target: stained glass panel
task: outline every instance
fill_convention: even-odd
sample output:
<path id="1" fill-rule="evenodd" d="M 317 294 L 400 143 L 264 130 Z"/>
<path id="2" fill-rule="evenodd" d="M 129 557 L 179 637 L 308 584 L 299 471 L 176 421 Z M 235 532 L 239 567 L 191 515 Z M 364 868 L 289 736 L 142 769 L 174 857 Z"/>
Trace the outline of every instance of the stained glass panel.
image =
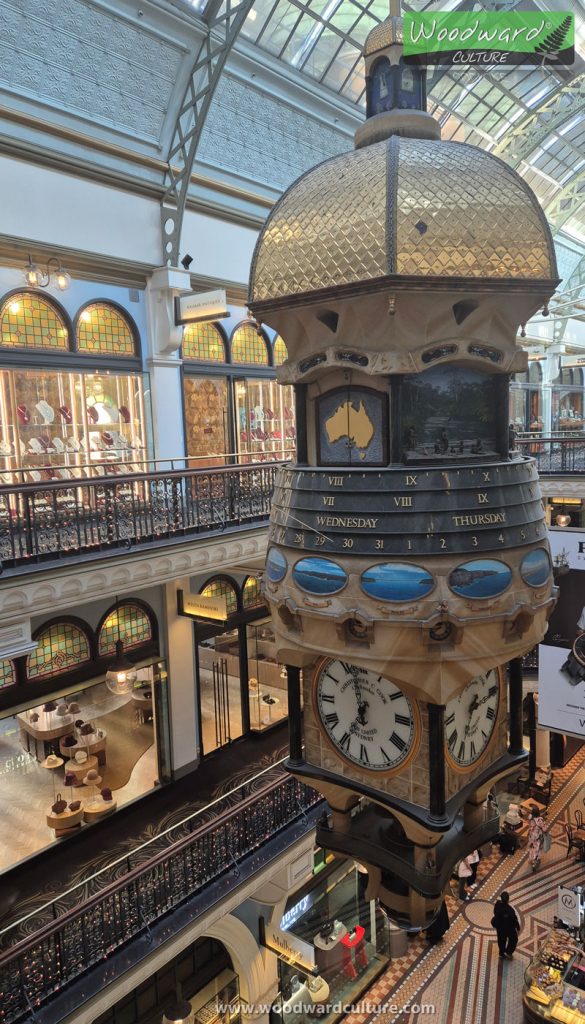
<path id="1" fill-rule="evenodd" d="M 243 589 L 243 607 L 247 608 L 255 607 L 264 604 L 264 597 L 261 590 L 260 580 L 253 576 L 249 576 L 246 580 Z"/>
<path id="2" fill-rule="evenodd" d="M 286 346 L 279 334 L 275 339 L 273 348 L 274 360 L 274 366 L 280 366 L 287 359 L 288 355 Z"/>
<path id="3" fill-rule="evenodd" d="M 23 292 L 10 295 L 2 305 L 0 312 L 0 341 L 3 346 L 49 350 L 68 350 L 70 345 L 67 326 L 54 307 L 40 296 L 29 292 Z"/>
<path id="4" fill-rule="evenodd" d="M 243 324 L 234 331 L 231 346 L 232 362 L 240 364 L 268 365 L 268 355 L 264 339 L 251 324 Z"/>
<path id="5" fill-rule="evenodd" d="M 36 639 L 38 647 L 27 656 L 27 677 L 31 679 L 47 678 L 55 676 L 84 664 L 90 660 L 90 648 L 88 639 L 81 629 L 72 623 L 60 622 L 53 624 L 42 631 Z"/>
<path id="6" fill-rule="evenodd" d="M 16 675 L 13 661 L 9 659 L 0 661 L 0 689 L 6 688 L 16 683 Z"/>
<path id="7" fill-rule="evenodd" d="M 237 612 L 237 596 L 234 587 L 225 580 L 215 580 L 210 583 L 200 591 L 201 596 L 212 598 L 224 598 L 226 602 L 226 608 L 227 616 Z"/>
<path id="8" fill-rule="evenodd" d="M 77 347 L 79 351 L 110 356 L 132 356 L 136 354 L 134 337 L 129 325 L 122 315 L 112 306 L 102 303 L 94 303 L 85 307 L 79 317 L 77 328 Z"/>
<path id="9" fill-rule="evenodd" d="M 137 604 L 128 602 L 120 605 L 118 609 L 114 609 L 105 620 L 99 633 L 98 649 L 100 657 L 115 652 L 115 646 L 118 639 L 122 639 L 125 650 L 138 647 L 152 640 L 152 628 L 150 620 L 145 611 Z"/>
<path id="10" fill-rule="evenodd" d="M 183 358 L 188 360 L 225 362 L 225 350 L 222 335 L 216 326 L 212 322 L 188 325 L 185 329 L 183 337 L 182 350 Z"/>

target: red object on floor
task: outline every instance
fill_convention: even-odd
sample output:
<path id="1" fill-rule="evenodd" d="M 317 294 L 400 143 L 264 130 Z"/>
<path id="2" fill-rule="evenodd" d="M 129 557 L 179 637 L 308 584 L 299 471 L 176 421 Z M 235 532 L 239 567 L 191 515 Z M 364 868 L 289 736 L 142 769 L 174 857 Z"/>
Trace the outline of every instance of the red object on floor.
<path id="1" fill-rule="evenodd" d="M 351 953 L 349 949 L 344 948 L 343 952 L 342 965 L 343 972 L 348 980 L 353 980 L 358 976 L 353 962 Z M 344 945 L 345 939 L 341 941 Z"/>
<path id="2" fill-rule="evenodd" d="M 366 968 L 368 965 L 368 957 L 365 945 L 365 941 L 362 939 L 358 945 L 356 946 L 354 955 L 355 961 L 358 967 L 362 968 Z"/>
<path id="3" fill-rule="evenodd" d="M 346 934 L 341 941 L 342 945 L 348 949 L 356 948 L 360 942 L 364 939 L 365 931 L 364 927 L 358 924 L 354 929 Z"/>

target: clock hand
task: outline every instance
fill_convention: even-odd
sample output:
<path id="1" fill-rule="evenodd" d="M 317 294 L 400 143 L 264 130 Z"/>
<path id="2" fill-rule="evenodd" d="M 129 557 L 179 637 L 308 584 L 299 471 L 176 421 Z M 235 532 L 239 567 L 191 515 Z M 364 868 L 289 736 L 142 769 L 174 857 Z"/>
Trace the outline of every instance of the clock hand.
<path id="1" fill-rule="evenodd" d="M 331 537 L 328 537 L 308 524 L 306 522 L 295 516 L 288 510 L 288 518 L 292 520 L 300 525 L 305 529 L 316 534 L 320 538 L 330 543 L 335 543 Z"/>

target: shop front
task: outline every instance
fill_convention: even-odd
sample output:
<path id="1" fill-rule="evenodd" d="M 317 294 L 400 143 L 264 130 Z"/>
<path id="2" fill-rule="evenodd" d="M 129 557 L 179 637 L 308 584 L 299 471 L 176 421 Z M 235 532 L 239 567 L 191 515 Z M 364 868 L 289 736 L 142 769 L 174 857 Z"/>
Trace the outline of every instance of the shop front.
<path id="1" fill-rule="evenodd" d="M 510 381 L 510 421 L 517 433 L 531 431 L 540 432 L 544 429 L 542 383 L 542 368 L 540 362 L 531 359 L 528 370 L 524 373 L 516 373 Z"/>
<path id="2" fill-rule="evenodd" d="M 274 633 L 257 575 L 248 575 L 240 581 L 233 577 L 221 575 L 207 580 L 198 589 L 199 602 L 194 617 L 194 630 L 196 649 L 196 667 L 202 752 L 204 756 L 248 734 L 262 734 L 283 723 L 288 717 L 287 683 L 286 669 L 277 663 Z"/>
<path id="3" fill-rule="evenodd" d="M 288 901 L 278 929 L 264 929 L 265 944 L 278 954 L 279 995 L 272 1008 L 271 1023 L 300 1024 L 318 1014 L 319 1019 L 332 1023 L 344 1016 L 343 1006 L 353 1005 L 390 962 L 388 925 L 385 917 L 376 907 L 375 903 L 365 901 L 367 875 L 360 871 L 353 861 L 340 862 L 334 861 L 323 867 L 319 864 L 316 876 Z"/>
<path id="4" fill-rule="evenodd" d="M 584 411 L 584 388 L 583 369 L 579 367 L 572 367 L 564 365 L 553 384 L 552 393 L 552 427 L 553 431 L 572 432 L 582 432 L 585 424 Z"/>
<path id="5" fill-rule="evenodd" d="M 151 609 L 140 600 L 128 599 L 106 610 L 94 630 L 87 621 L 71 616 L 46 621 L 32 633 L 37 646 L 28 655 L 0 662 L 0 814 L 12 841 L 3 845 L 0 857 L 0 872 L 53 843 L 101 820 L 170 779 L 170 741 L 166 666 L 158 654 L 156 619 Z M 129 692 L 113 693 L 103 679 L 116 654 L 116 641 L 121 638 L 126 656 L 136 665 L 136 679 Z"/>
<path id="6" fill-rule="evenodd" d="M 553 927 L 540 945 L 525 971 L 523 997 L 524 1021 L 528 1024 L 540 1024 L 544 1021 L 559 1021 L 565 1024 L 585 1024 L 585 950 L 583 946 L 584 915 L 585 911 L 583 890 L 581 886 L 566 886 L 561 884 L 558 888 L 557 909 Z"/>
<path id="7" fill-rule="evenodd" d="M 3 368 L 0 372 L 0 480 L 5 484 L 79 478 L 106 473 L 141 471 L 150 453 L 150 423 L 145 381 L 141 368 L 139 332 L 127 313 L 112 302 L 91 302 L 81 306 L 72 322 L 62 307 L 49 297 L 28 291 L 10 292 L 0 303 L 0 346 Z"/>
<path id="8" fill-rule="evenodd" d="M 186 451 L 193 467 L 226 463 L 236 455 L 240 461 L 259 461 L 291 457 L 294 452 L 296 439 L 293 389 L 289 386 L 280 386 L 275 379 L 275 368 L 286 359 L 286 346 L 278 335 L 273 342 L 251 322 L 245 321 L 235 327 L 229 336 L 218 323 L 190 324 L 185 330 L 182 349 L 183 360 Z"/>

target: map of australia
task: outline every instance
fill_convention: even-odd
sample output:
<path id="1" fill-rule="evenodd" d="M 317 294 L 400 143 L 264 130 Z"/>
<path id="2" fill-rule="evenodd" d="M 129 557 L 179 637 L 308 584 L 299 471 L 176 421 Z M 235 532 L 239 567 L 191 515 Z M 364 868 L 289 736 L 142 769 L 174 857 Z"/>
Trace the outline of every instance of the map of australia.
<path id="1" fill-rule="evenodd" d="M 360 399 L 359 403 L 348 401 L 342 403 L 325 421 L 325 429 L 329 443 L 332 444 L 347 437 L 350 446 L 365 451 L 371 442 L 375 432 L 374 426 L 366 410 L 364 403 Z"/>

